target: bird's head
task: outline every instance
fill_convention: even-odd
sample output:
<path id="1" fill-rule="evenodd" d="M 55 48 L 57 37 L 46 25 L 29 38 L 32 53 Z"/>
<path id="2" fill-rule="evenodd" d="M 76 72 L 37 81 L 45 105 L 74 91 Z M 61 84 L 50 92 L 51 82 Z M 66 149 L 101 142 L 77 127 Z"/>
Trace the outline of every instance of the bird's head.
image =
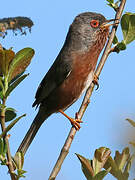
<path id="1" fill-rule="evenodd" d="M 67 38 L 69 40 L 70 46 L 72 43 L 72 47 L 74 50 L 85 51 L 89 50 L 90 47 L 96 44 L 97 44 L 97 47 L 101 47 L 101 49 L 103 48 L 107 38 L 109 34 L 109 26 L 113 24 L 110 24 L 108 23 L 114 20 L 106 20 L 106 19 L 103 15 L 91 12 L 84 12 L 86 13 L 82 13 L 77 16 L 76 17 L 70 27 L 69 32 Z"/>

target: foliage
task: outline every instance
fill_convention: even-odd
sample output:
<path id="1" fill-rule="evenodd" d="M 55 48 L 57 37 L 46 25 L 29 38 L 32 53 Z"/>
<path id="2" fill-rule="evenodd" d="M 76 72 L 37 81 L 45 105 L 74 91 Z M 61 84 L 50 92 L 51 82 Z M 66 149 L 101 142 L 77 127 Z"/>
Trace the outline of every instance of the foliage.
<path id="1" fill-rule="evenodd" d="M 122 16 L 121 21 L 121 27 L 123 34 L 123 40 L 120 42 L 119 42 L 117 37 L 115 35 L 115 37 L 113 42 L 115 46 L 115 50 L 113 51 L 116 51 L 118 54 L 121 50 L 125 50 L 127 45 L 133 41 L 135 40 L 135 13 L 126 13 Z"/>
<path id="2" fill-rule="evenodd" d="M 127 12 L 122 16 L 120 23 L 121 24 L 121 28 L 123 35 L 123 40 L 119 42 L 119 41 L 116 35 L 115 36 L 113 42 L 113 43 L 115 46 L 113 51 L 114 51 L 118 53 L 121 51 L 126 49 L 126 46 L 130 43 L 135 40 L 135 13 Z M 120 1 L 121 0 L 119 0 L 116 2 L 113 1 L 115 0 L 106 0 L 108 2 L 107 4 L 116 11 L 118 10 L 118 5 Z"/>
<path id="3" fill-rule="evenodd" d="M 107 160 L 110 155 L 110 153 L 111 153 L 109 149 L 104 147 L 100 147 L 102 148 L 96 149 L 93 160 L 86 159 L 86 158 L 78 154 L 76 154 L 81 163 L 82 166 L 82 170 L 87 180 L 96 180 L 100 179 L 101 180 L 107 175 L 110 170 L 110 166 L 107 170 L 102 170 L 102 169 L 104 166 Z"/>
<path id="4" fill-rule="evenodd" d="M 15 109 L 10 107 L 6 107 L 6 100 L 15 89 L 28 75 L 29 74 L 24 74 L 25 70 L 30 63 L 32 58 L 34 55 L 34 50 L 31 48 L 25 48 L 16 53 L 11 49 L 5 50 L 7 49 L 0 49 L 0 116 L 2 132 L 0 135 L 0 157 L 1 165 L 5 165 L 9 166 L 8 163 L 9 159 L 5 157 L 8 153 L 7 157 L 11 157 L 10 153 L 6 150 L 10 148 L 9 147 L 7 141 L 7 137 L 11 137 L 7 134 L 22 117 L 26 116 L 26 114 L 23 115 L 19 117 L 15 117 L 17 116 L 16 111 Z M 26 177 L 23 174 L 27 172 L 22 169 L 23 167 L 24 158 L 23 153 L 19 152 L 14 156 L 16 157 L 12 158 L 10 164 L 12 165 L 13 169 L 16 169 L 16 173 L 14 172 L 13 174 L 15 179 L 17 180 L 22 177 Z M 10 123 L 6 128 L 5 124 L 6 122 L 10 122 Z"/>
<path id="5" fill-rule="evenodd" d="M 132 120 L 128 118 L 126 119 L 135 129 L 135 121 Z M 135 141 L 130 141 L 129 143 L 135 148 Z"/>
<path id="6" fill-rule="evenodd" d="M 78 154 L 76 154 L 81 163 L 82 167 L 82 170 L 87 180 L 101 180 L 109 173 L 114 176 L 117 180 L 128 180 L 129 174 L 129 173 L 133 159 L 135 158 L 135 155 L 130 155 L 129 149 L 128 147 L 123 150 L 121 154 L 119 151 L 116 151 L 114 159 L 110 156 L 111 152 L 108 148 L 102 147 L 98 149 L 96 149 L 93 160 L 86 159 L 86 158 Z M 106 170 L 101 170 L 104 168 Z"/>
<path id="7" fill-rule="evenodd" d="M 23 168 L 24 160 L 24 156 L 22 152 L 17 152 L 14 157 L 13 160 L 13 164 L 14 162 L 15 169 L 17 169 L 16 179 L 18 179 L 22 177 L 26 177 L 23 175 L 27 172 L 22 169 Z"/>
<path id="8" fill-rule="evenodd" d="M 6 160 L 7 146 L 3 139 L 1 137 L 0 140 L 0 157 L 1 165 L 6 165 L 7 160 Z"/>
<path id="9" fill-rule="evenodd" d="M 107 4 L 111 7 L 116 11 L 117 11 L 119 6 L 118 5 L 120 1 L 121 0 L 119 0 L 116 2 L 113 1 L 115 0 L 107 0 L 108 3 Z"/>

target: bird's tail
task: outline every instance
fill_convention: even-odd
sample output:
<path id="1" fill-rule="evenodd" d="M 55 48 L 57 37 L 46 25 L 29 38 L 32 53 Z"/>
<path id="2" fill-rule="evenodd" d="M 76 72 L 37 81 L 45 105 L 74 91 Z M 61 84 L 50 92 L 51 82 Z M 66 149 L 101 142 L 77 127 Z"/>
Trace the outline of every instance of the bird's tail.
<path id="1" fill-rule="evenodd" d="M 23 152 L 24 155 L 32 142 L 35 136 L 42 124 L 51 114 L 52 113 L 46 113 L 45 110 L 44 110 L 41 108 L 40 108 L 38 113 L 32 123 L 28 131 L 20 145 L 17 151 L 18 152 Z"/>

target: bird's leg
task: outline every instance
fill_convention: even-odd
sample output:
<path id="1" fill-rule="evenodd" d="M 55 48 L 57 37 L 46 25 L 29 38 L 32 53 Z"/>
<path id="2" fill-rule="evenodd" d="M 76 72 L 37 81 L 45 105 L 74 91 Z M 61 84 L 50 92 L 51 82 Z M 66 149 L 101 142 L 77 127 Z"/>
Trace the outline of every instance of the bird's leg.
<path id="1" fill-rule="evenodd" d="M 81 126 L 80 127 L 80 123 L 84 122 L 78 118 L 78 113 L 76 113 L 75 119 L 74 119 L 70 117 L 60 109 L 59 112 L 62 114 L 71 122 L 72 126 L 73 126 L 77 129 L 75 130 L 79 130 Z"/>
<path id="2" fill-rule="evenodd" d="M 93 81 L 92 82 L 97 86 L 96 91 L 99 87 L 99 83 L 98 82 L 99 78 L 94 74 Z"/>

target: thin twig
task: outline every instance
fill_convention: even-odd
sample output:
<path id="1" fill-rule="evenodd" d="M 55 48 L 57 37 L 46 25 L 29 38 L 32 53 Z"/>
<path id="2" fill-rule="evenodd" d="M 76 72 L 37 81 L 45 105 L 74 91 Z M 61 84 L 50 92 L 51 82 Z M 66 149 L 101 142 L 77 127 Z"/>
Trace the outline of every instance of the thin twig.
<path id="1" fill-rule="evenodd" d="M 4 135 L 3 139 L 5 142 L 7 146 L 7 157 L 8 163 L 7 164 L 10 176 L 12 180 L 16 180 L 16 178 L 14 172 L 14 168 L 12 163 L 12 159 L 9 146 L 8 136 L 5 134 L 5 137 Z M 0 122 L 1 126 L 2 132 L 5 131 L 6 128 L 5 123 L 5 107 L 4 107 L 1 109 L 0 118 L 0 120 L 1 124 Z M 3 106 L 6 106 L 5 105 L 5 99 L 3 99 Z"/>
<path id="2" fill-rule="evenodd" d="M 61 168 L 62 164 L 66 157 L 69 151 L 71 145 L 76 133 L 76 129 L 73 127 L 72 127 L 67 138 L 63 147 L 56 163 L 53 169 L 49 178 L 49 180 L 55 180 L 55 179 Z M 111 33 L 108 41 L 102 56 L 97 68 L 95 72 L 95 74 L 98 78 L 100 74 L 106 61 L 108 56 L 110 53 L 110 51 L 112 44 L 117 28 L 117 26 L 113 27 L 112 28 Z M 89 103 L 89 100 L 91 96 L 95 85 L 93 82 L 87 91 L 84 98 L 80 108 L 78 112 L 78 118 L 81 119 Z M 121 0 L 120 6 L 119 7 L 116 13 L 115 19 L 120 19 L 122 15 L 126 1 L 127 0 Z"/>

